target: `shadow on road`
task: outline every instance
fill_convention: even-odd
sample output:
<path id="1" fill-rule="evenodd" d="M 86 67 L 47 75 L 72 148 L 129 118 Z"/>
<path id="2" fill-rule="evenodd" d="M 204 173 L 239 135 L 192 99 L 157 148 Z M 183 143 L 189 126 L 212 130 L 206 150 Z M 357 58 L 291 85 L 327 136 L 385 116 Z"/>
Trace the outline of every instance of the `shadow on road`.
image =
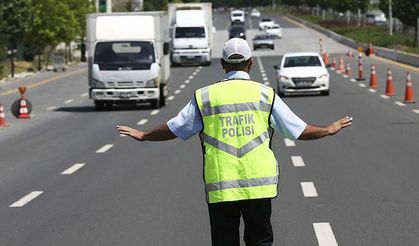
<path id="1" fill-rule="evenodd" d="M 99 113 L 103 112 L 120 111 L 131 111 L 146 110 L 150 110 L 150 106 L 147 104 L 143 104 L 145 105 L 114 105 L 111 107 L 107 107 L 101 110 L 96 110 L 94 106 L 90 106 L 70 107 L 61 107 L 53 111 L 59 112 L 63 112 L 82 113 Z"/>

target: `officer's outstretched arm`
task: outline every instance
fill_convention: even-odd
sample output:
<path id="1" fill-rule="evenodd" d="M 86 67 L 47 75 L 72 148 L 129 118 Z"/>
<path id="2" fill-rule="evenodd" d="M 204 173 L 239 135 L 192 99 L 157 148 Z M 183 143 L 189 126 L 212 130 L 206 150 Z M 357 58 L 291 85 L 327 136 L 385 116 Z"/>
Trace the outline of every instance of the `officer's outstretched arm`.
<path id="1" fill-rule="evenodd" d="M 346 117 L 341 119 L 327 126 L 323 127 L 308 124 L 304 131 L 301 134 L 298 139 L 299 140 L 311 140 L 321 138 L 327 136 L 334 135 L 344 128 L 345 128 L 351 125 L 352 123 L 353 118 L 348 116 Z"/>
<path id="2" fill-rule="evenodd" d="M 139 141 L 164 141 L 173 139 L 177 137 L 168 127 L 167 124 L 164 124 L 151 130 L 146 132 L 134 129 L 127 126 L 117 126 L 117 130 L 122 134 L 129 136 Z"/>

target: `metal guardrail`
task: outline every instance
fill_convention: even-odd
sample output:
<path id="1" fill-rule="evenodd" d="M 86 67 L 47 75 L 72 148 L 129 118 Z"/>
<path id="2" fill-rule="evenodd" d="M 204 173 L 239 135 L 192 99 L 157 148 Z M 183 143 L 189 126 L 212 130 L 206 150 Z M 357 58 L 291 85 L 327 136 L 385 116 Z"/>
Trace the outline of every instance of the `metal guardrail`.
<path id="1" fill-rule="evenodd" d="M 359 43 L 349 38 L 336 33 L 320 26 L 301 19 L 290 14 L 286 14 L 287 17 L 302 24 L 323 34 L 345 45 L 355 49 L 361 47 L 365 50 L 369 45 L 364 43 Z M 414 66 L 419 67 L 419 56 L 417 55 L 407 53 L 387 48 L 374 46 L 375 55 L 406 64 Z"/>

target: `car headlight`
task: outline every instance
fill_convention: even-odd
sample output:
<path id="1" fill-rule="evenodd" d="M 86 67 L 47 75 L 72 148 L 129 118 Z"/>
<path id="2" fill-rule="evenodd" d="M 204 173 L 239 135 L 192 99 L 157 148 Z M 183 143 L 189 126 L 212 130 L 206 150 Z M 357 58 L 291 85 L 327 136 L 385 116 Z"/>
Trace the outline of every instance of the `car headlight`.
<path id="1" fill-rule="evenodd" d="M 328 78 L 329 75 L 326 73 L 327 74 L 323 74 L 319 76 L 319 79 L 326 78 Z"/>
<path id="2" fill-rule="evenodd" d="M 145 87 L 151 88 L 155 88 L 158 87 L 158 79 L 156 78 L 154 79 L 153 79 L 146 81 L 146 83 Z"/>
<path id="3" fill-rule="evenodd" d="M 289 80 L 290 78 L 286 76 L 282 75 L 280 76 L 280 80 Z"/>
<path id="4" fill-rule="evenodd" d="M 104 88 L 105 86 L 104 82 L 94 79 L 91 79 L 92 87 L 97 88 Z"/>

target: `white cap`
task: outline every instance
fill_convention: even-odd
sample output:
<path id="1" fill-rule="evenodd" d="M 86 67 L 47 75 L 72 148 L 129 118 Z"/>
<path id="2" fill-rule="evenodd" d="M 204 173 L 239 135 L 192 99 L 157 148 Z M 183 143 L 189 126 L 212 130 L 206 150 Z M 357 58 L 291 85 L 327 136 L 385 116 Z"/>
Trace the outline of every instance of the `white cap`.
<path id="1" fill-rule="evenodd" d="M 240 63 L 247 60 L 252 56 L 250 47 L 249 46 L 246 40 L 245 40 L 241 38 L 232 38 L 227 41 L 224 45 L 222 52 L 222 56 L 223 60 L 229 63 Z M 239 55 L 244 57 L 242 58 L 237 59 L 232 58 L 234 59 L 229 58 L 233 55 Z"/>

